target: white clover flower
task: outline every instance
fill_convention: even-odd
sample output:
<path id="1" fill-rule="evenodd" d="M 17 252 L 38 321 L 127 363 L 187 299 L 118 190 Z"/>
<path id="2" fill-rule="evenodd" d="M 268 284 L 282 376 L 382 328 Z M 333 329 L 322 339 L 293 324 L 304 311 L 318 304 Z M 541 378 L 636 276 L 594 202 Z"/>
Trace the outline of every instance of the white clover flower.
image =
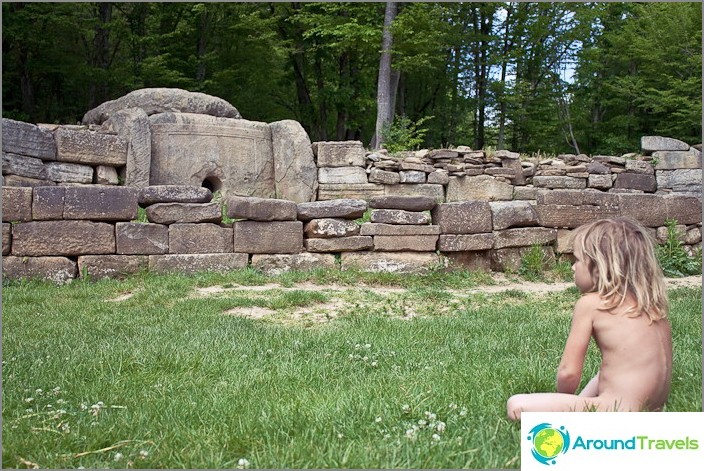
<path id="1" fill-rule="evenodd" d="M 445 430 L 446 426 L 445 422 L 439 421 L 436 425 L 436 427 L 437 431 L 441 433 Z"/>
<path id="2" fill-rule="evenodd" d="M 35 390 L 35 392 L 37 395 L 41 395 L 43 392 L 43 390 L 38 388 L 38 389 Z"/>
<path id="3" fill-rule="evenodd" d="M 122 460 L 124 456 L 123 454 L 118 452 L 118 453 L 115 454 L 113 459 L 117 462 L 118 461 Z"/>
<path id="4" fill-rule="evenodd" d="M 409 413 L 411 410 L 410 406 L 408 404 L 404 404 L 402 407 L 402 412 L 405 413 Z"/>
<path id="5" fill-rule="evenodd" d="M 369 358 L 366 356 L 365 356 L 361 359 L 366 362 L 366 360 L 367 362 Z"/>
<path id="6" fill-rule="evenodd" d="M 338 440 L 339 439 L 345 438 L 344 437 L 343 433 L 338 433 L 337 436 Z"/>
<path id="7" fill-rule="evenodd" d="M 147 450 L 140 450 L 139 454 L 139 458 L 141 459 L 145 459 L 147 458 L 149 454 Z"/>
<path id="8" fill-rule="evenodd" d="M 450 403 L 448 407 L 453 410 L 457 409 L 458 405 L 454 403 Z"/>
<path id="9" fill-rule="evenodd" d="M 27 403 L 30 403 L 34 401 L 34 398 L 32 397 L 28 397 L 23 400 Z"/>
<path id="10" fill-rule="evenodd" d="M 370 349 L 372 345 L 368 343 L 366 345 L 365 343 L 365 347 L 366 349 Z"/>
<path id="11" fill-rule="evenodd" d="M 52 393 L 55 395 L 57 395 L 61 394 L 61 388 L 57 386 L 58 387 L 56 387 L 52 389 Z"/>
<path id="12" fill-rule="evenodd" d="M 429 420 L 435 420 L 437 416 L 436 415 L 436 414 L 429 411 L 425 411 L 425 417 Z"/>
<path id="13" fill-rule="evenodd" d="M 237 468 L 240 469 L 247 469 L 250 463 L 247 459 L 243 458 L 242 458 L 238 460 L 238 463 Z"/>
<path id="14" fill-rule="evenodd" d="M 415 437 L 415 430 L 413 429 L 408 429 L 407 431 L 406 429 L 405 436 L 410 439 L 416 438 Z"/>
<path id="15" fill-rule="evenodd" d="M 441 439 L 440 435 L 436 434 L 433 434 L 431 438 L 434 441 L 439 441 Z"/>
<path id="16" fill-rule="evenodd" d="M 61 431 L 65 433 L 70 433 L 70 425 L 67 423 L 62 423 L 60 426 Z"/>
<path id="17" fill-rule="evenodd" d="M 459 414 L 461 416 L 466 416 L 468 412 L 469 411 L 465 408 L 462 408 L 462 409 Z"/>
<path id="18" fill-rule="evenodd" d="M 382 422 L 382 417 L 378 416 L 380 417 L 376 417 L 375 420 L 375 422 L 378 423 Z"/>
<path id="19" fill-rule="evenodd" d="M 378 362 L 376 361 L 372 361 L 371 364 L 372 367 L 376 367 L 378 364 Z"/>
<path id="20" fill-rule="evenodd" d="M 387 433 L 388 434 L 384 434 L 383 439 L 387 440 L 387 439 L 391 438 L 391 435 Z"/>
<path id="21" fill-rule="evenodd" d="M 427 423 L 427 421 L 423 419 L 419 419 L 421 420 L 418 420 L 418 425 L 421 426 L 425 426 Z"/>

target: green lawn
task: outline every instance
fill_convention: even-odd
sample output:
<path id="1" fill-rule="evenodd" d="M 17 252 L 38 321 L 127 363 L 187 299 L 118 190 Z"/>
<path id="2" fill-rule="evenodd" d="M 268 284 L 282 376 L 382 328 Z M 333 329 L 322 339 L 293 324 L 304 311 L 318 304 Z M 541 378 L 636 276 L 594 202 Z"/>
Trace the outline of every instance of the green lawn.
<path id="1" fill-rule="evenodd" d="M 374 275 L 328 271 L 266 277 L 248 269 L 228 274 L 204 274 L 191 277 L 140 275 L 122 281 L 76 282 L 61 287 L 39 282 L 7 282 L 3 284 L 2 375 L 2 467 L 91 468 L 519 468 L 520 424 L 505 419 L 505 401 L 512 393 L 551 390 L 577 292 L 573 288 L 544 296 L 513 290 L 498 294 L 468 293 L 469 289 L 492 282 L 487 275 L 462 272 L 421 276 Z M 679 288 L 670 292 L 675 354 L 672 393 L 666 409 L 670 411 L 702 411 L 702 288 Z M 597 350 L 591 345 L 585 374 L 593 375 L 598 367 Z"/>

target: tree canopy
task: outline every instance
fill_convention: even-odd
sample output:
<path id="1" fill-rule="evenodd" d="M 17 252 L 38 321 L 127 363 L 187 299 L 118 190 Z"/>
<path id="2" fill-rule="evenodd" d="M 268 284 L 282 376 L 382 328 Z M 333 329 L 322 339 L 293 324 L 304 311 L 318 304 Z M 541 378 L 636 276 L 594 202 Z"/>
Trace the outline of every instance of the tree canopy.
<path id="1" fill-rule="evenodd" d="M 92 107 L 143 87 L 176 87 L 218 96 L 235 105 L 244 118 L 256 121 L 299 120 L 313 140 L 358 140 L 370 145 L 376 129 L 378 80 L 382 53 L 390 52 L 392 113 L 411 123 L 423 122 L 425 146 L 435 148 L 452 145 L 491 146 L 523 152 L 619 153 L 638 149 L 640 136 L 654 134 L 677 138 L 692 144 L 702 142 L 702 13 L 700 2 L 611 3 L 531 2 L 398 3 L 389 32 L 393 40 L 390 51 L 382 50 L 386 4 L 361 2 L 182 3 L 129 3 L 113 2 L 47 3 L 17 2 L 2 4 L 3 90 L 3 116 L 31 122 L 76 123 Z"/>

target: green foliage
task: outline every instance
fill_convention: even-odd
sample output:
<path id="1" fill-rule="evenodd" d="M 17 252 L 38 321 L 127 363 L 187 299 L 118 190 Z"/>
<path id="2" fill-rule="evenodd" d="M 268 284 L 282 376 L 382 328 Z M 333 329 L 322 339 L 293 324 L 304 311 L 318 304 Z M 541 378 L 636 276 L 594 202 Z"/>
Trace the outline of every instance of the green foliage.
<path id="1" fill-rule="evenodd" d="M 420 145 L 424 143 L 425 136 L 428 132 L 428 128 L 420 128 L 424 123 L 435 117 L 431 116 L 426 116 L 414 122 L 406 115 L 397 116 L 392 123 L 385 126 L 382 131 L 383 141 L 383 146 L 392 154 L 405 151 L 417 150 Z"/>
<path id="2" fill-rule="evenodd" d="M 676 229 L 677 221 L 669 218 L 666 222 L 667 232 L 667 237 L 666 241 L 656 247 L 656 255 L 665 275 L 669 277 L 679 277 L 702 274 L 702 252 L 700 247 L 694 257 L 690 256 L 685 250 L 682 242 L 679 238 Z"/>
<path id="3" fill-rule="evenodd" d="M 541 245 L 535 244 L 521 257 L 521 263 L 518 272 L 518 274 L 531 281 L 539 280 L 544 278 L 546 269 L 549 269 L 555 264 L 550 258 L 546 256 L 544 249 Z"/>
<path id="4" fill-rule="evenodd" d="M 149 223 L 148 217 L 147 214 L 146 209 L 141 207 L 137 207 L 137 217 L 133 220 L 130 222 L 145 223 Z"/>
<path id="5" fill-rule="evenodd" d="M 370 222 L 371 218 L 371 213 L 372 209 L 367 209 L 363 215 L 359 218 L 355 220 L 355 223 L 361 226 L 361 225 L 365 223 Z"/>
<path id="6" fill-rule="evenodd" d="M 227 204 L 223 197 L 222 193 L 219 189 L 213 193 L 211 201 L 219 204 L 221 209 L 221 220 L 222 224 L 226 224 L 227 225 L 231 224 L 238 220 L 231 218 L 227 215 L 228 211 L 227 208 Z"/>

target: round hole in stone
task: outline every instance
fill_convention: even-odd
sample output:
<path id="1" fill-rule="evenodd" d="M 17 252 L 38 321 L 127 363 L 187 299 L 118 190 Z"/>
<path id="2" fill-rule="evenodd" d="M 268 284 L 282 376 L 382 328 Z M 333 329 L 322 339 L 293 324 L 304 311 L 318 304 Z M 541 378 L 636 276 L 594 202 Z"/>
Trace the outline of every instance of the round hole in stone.
<path id="1" fill-rule="evenodd" d="M 212 192 L 214 193 L 222 188 L 222 183 L 219 178 L 210 176 L 204 179 L 201 185 L 203 187 L 207 188 Z"/>

